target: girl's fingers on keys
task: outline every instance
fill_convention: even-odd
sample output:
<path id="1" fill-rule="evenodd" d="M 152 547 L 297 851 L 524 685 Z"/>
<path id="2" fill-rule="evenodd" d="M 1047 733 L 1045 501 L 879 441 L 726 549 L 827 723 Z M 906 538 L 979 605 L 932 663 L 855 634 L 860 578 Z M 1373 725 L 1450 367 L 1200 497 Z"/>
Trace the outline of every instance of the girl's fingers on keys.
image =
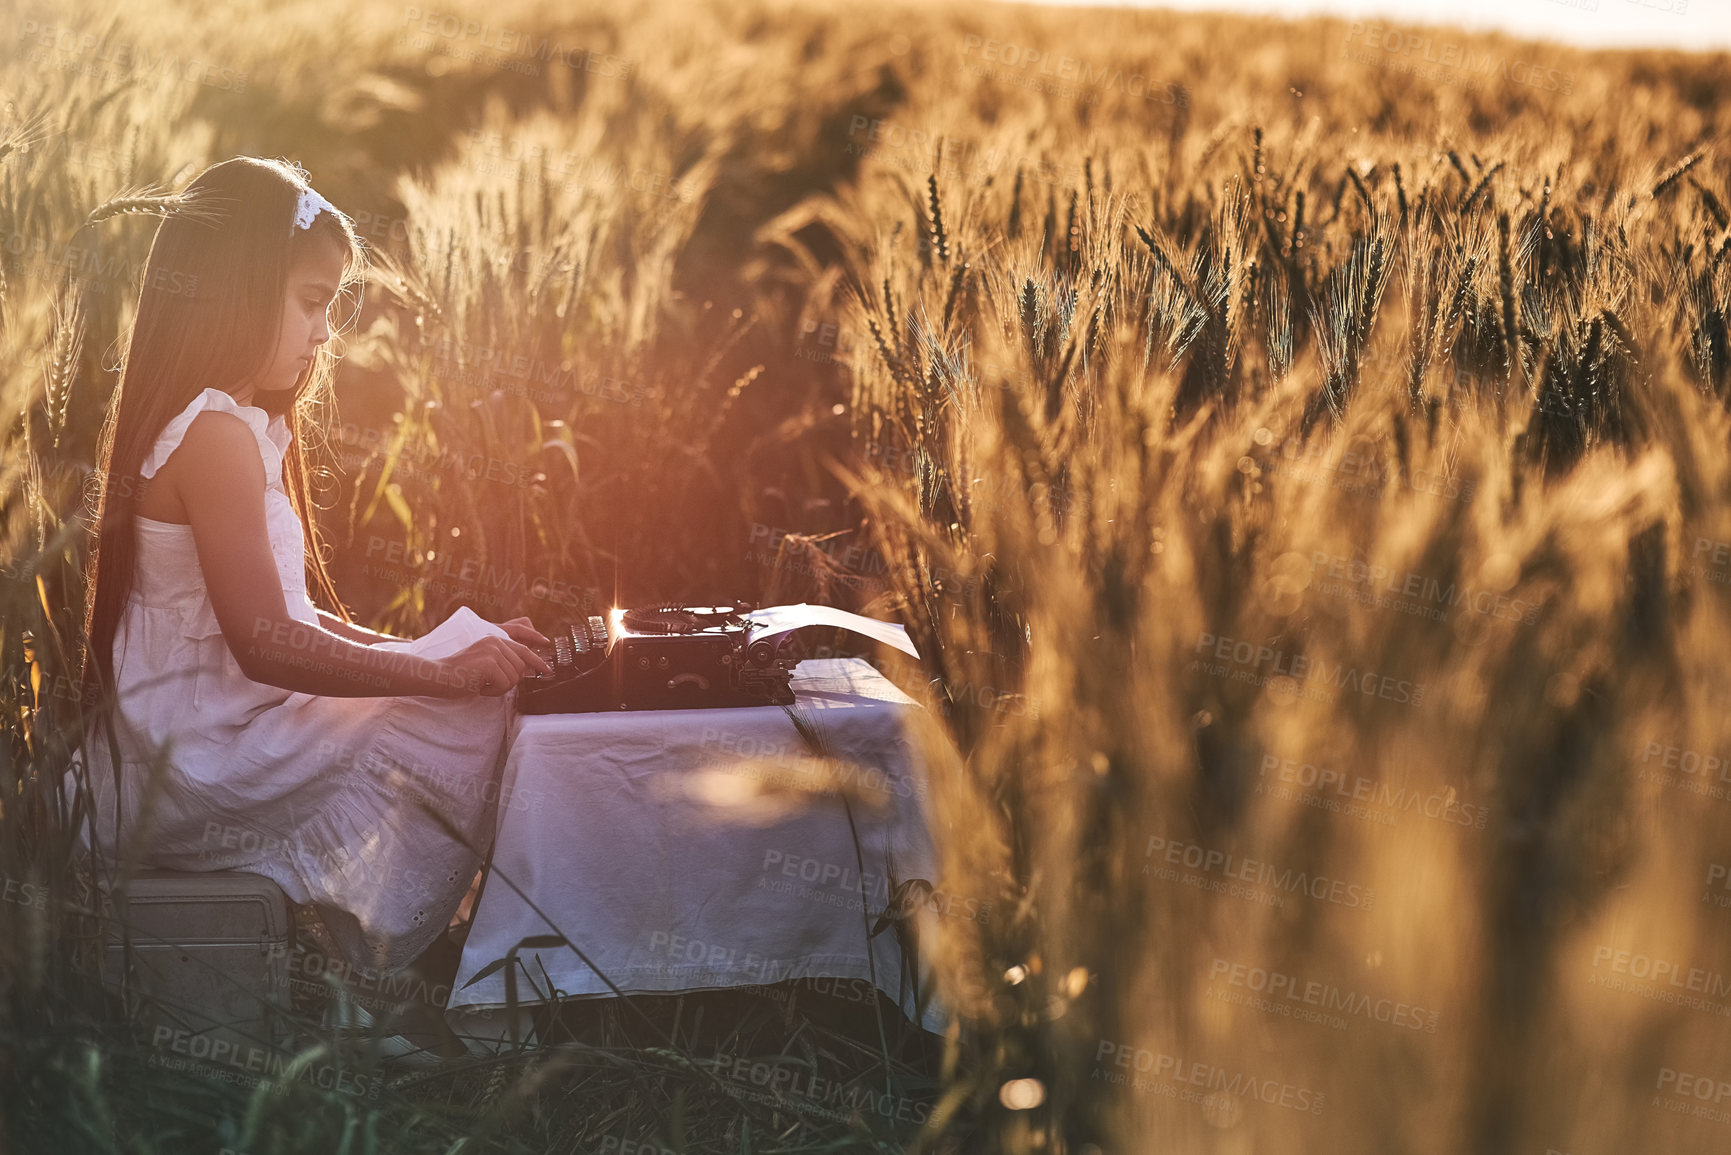
<path id="1" fill-rule="evenodd" d="M 514 640 L 528 645 L 532 648 L 545 648 L 551 646 L 553 641 L 531 627 L 526 627 L 514 635 Z"/>
<path id="2" fill-rule="evenodd" d="M 516 651 L 523 656 L 526 669 L 535 669 L 545 673 L 553 673 L 552 668 L 544 658 L 531 647 L 520 642 L 513 643 L 516 647 Z"/>
<path id="3" fill-rule="evenodd" d="M 495 644 L 493 650 L 498 659 L 504 663 L 505 667 L 520 675 L 528 664 L 522 655 L 525 648 L 519 643 L 495 637 L 491 639 Z"/>
<path id="4" fill-rule="evenodd" d="M 513 640 L 533 645 L 544 646 L 551 644 L 551 640 L 535 629 L 531 621 L 526 617 L 519 617 L 500 624 Z"/>

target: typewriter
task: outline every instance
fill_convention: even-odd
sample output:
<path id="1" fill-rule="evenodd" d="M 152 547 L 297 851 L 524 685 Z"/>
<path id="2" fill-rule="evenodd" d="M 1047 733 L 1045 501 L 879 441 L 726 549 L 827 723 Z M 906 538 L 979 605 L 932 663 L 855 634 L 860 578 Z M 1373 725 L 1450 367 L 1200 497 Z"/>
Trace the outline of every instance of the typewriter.
<path id="1" fill-rule="evenodd" d="M 607 617 L 595 615 L 571 624 L 554 638 L 551 675 L 532 670 L 519 681 L 516 700 L 519 713 L 532 714 L 793 704 L 791 679 L 794 662 L 781 654 L 782 637 L 751 641 L 748 605 L 690 607 L 662 605 L 640 609 L 611 611 Z"/>

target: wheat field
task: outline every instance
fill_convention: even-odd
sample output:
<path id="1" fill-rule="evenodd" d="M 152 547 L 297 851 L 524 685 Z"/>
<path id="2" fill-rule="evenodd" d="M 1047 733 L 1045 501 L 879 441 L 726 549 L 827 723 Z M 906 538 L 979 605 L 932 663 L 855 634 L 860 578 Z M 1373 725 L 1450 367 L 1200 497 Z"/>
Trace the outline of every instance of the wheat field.
<path id="1" fill-rule="evenodd" d="M 65 2 L 15 11 L 0 62 L 0 665 L 6 666 L 0 941 L 0 1136 L 15 1152 L 1116 1152 L 1710 1153 L 1731 1142 L 1731 745 L 1717 663 L 1731 640 L 1731 58 L 1587 50 L 1430 28 L 1009 6 L 490 4 L 453 7 Z M 961 1025 L 921 1054 L 840 1024 L 786 1041 L 785 1061 L 835 1068 L 917 1111 L 854 1110 L 848 1119 L 746 1097 L 672 1027 L 658 1042 L 612 1023 L 593 1044 L 514 1054 L 353 1094 L 286 1077 L 242 1088 L 168 1069 L 90 977 L 68 816 L 54 800 L 84 718 L 77 692 L 86 496 L 160 195 L 235 153 L 294 158 L 367 239 L 374 261 L 341 335 L 317 485 L 334 580 L 358 623 L 412 637 L 462 604 L 549 628 L 599 604 L 820 601 L 905 623 L 925 659 L 869 655 L 921 703 L 943 890 L 991 903 L 992 919 L 920 922 L 941 993 Z"/>

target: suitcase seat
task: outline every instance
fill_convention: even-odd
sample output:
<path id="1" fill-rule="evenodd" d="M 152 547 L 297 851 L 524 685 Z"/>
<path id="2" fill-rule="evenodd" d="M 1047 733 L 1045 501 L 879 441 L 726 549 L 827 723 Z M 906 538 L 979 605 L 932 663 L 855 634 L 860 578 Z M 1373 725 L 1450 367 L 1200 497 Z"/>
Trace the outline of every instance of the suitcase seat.
<path id="1" fill-rule="evenodd" d="M 291 919 L 288 899 L 274 881 L 258 875 L 228 871 L 194 872 L 144 869 L 131 876 L 119 893 L 105 896 L 103 979 L 108 988 L 124 998 L 129 1012 L 149 1027 L 150 1046 L 164 1055 L 222 1064 L 249 1065 L 289 1042 Z"/>

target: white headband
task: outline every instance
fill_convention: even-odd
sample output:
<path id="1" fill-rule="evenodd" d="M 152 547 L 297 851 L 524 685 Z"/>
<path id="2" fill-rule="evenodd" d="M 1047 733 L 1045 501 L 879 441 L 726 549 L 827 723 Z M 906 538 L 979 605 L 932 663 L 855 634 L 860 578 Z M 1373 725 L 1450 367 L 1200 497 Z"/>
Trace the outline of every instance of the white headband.
<path id="1" fill-rule="evenodd" d="M 310 187 L 299 193 L 293 225 L 294 229 L 308 229 L 319 211 L 326 208 L 336 215 L 341 215 L 333 205 Z"/>

